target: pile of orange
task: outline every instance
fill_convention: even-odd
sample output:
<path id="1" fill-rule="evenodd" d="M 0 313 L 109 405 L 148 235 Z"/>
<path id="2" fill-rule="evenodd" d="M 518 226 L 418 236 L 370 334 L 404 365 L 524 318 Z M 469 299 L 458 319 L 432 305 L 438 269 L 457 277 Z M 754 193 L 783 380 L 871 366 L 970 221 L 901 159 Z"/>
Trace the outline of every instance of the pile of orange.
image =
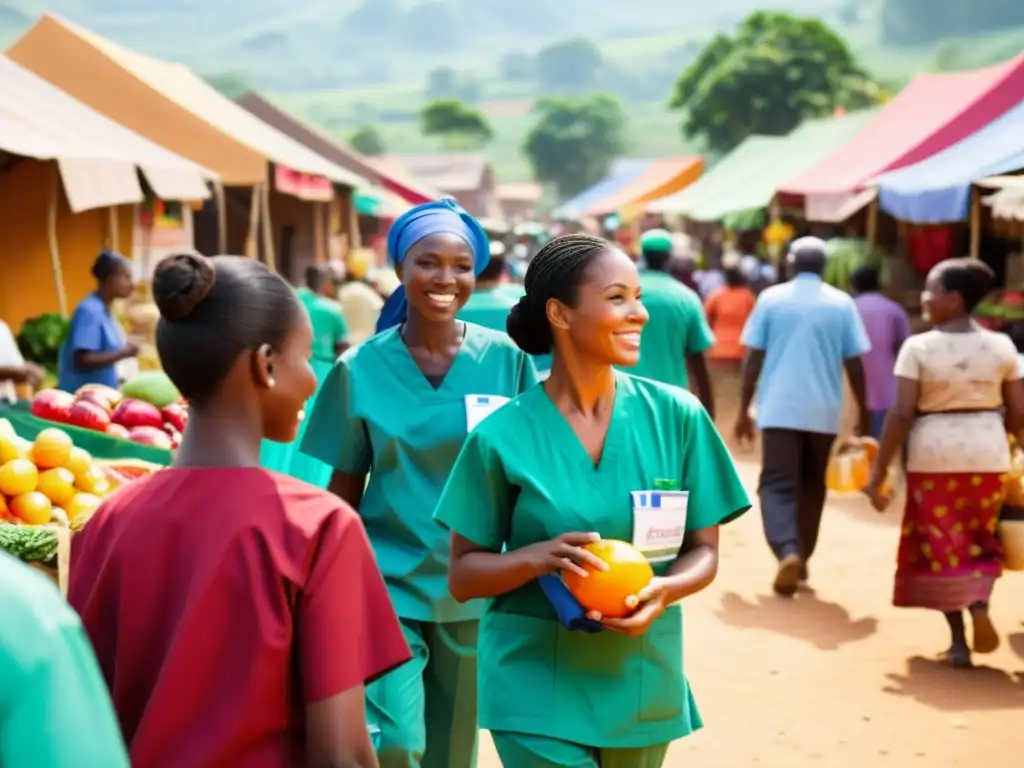
<path id="1" fill-rule="evenodd" d="M 629 543 L 611 539 L 603 539 L 583 547 L 608 564 L 609 568 L 603 571 L 584 566 L 588 574 L 585 578 L 571 571 L 564 571 L 562 577 L 567 588 L 585 610 L 598 612 L 605 618 L 623 618 L 631 614 L 637 606 L 636 597 L 651 581 L 654 575 L 651 566 L 644 555 Z"/>
<path id="2" fill-rule="evenodd" d="M 39 525 L 52 523 L 67 526 L 74 520 L 90 516 L 111 489 L 111 483 L 102 469 L 97 466 L 88 452 L 74 445 L 70 436 L 61 429 L 51 428 L 40 431 L 33 441 L 20 438 L 7 420 L 0 420 L 0 522 Z"/>

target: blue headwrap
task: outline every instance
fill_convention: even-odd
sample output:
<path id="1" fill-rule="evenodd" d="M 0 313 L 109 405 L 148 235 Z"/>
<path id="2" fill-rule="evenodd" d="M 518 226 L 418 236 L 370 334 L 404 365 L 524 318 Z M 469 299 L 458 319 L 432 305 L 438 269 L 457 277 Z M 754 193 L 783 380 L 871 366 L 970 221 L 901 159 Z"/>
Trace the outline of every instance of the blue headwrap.
<path id="1" fill-rule="evenodd" d="M 411 247 L 423 238 L 437 234 L 450 234 L 464 239 L 473 253 L 475 274 L 479 275 L 490 262 L 490 246 L 488 238 L 481 225 L 452 198 L 420 204 L 406 212 L 393 223 L 388 234 L 387 245 L 389 259 L 393 266 L 399 265 Z M 400 285 L 386 301 L 377 324 L 378 333 L 401 323 L 405 320 L 408 308 L 404 287 Z"/>

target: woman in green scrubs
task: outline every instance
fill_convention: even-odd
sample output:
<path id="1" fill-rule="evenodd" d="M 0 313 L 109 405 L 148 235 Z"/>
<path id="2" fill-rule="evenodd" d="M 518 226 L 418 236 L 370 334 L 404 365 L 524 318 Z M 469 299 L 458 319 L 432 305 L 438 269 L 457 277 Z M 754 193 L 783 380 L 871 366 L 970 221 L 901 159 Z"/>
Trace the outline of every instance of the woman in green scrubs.
<path id="1" fill-rule="evenodd" d="M 632 376 L 613 367 L 636 364 L 641 330 L 647 321 L 636 267 L 624 253 L 600 238 L 576 234 L 554 240 L 537 254 L 526 276 L 526 295 L 510 316 L 509 332 L 521 349 L 534 355 L 554 348 L 551 377 L 492 416 L 468 437 L 436 509 L 435 518 L 451 530 L 450 590 L 458 601 L 490 598 L 479 630 L 480 725 L 490 730 L 505 768 L 654 768 L 662 765 L 670 742 L 695 731 L 702 723 L 683 670 L 682 599 L 709 586 L 717 573 L 719 526 L 745 512 L 751 504 L 711 419 L 696 398 L 681 388 Z M 601 632 L 567 630 L 537 578 L 565 570 L 579 571 L 590 555 L 581 546 L 600 537 L 632 541 L 650 560 L 657 578 L 639 594 L 639 608 L 627 619 L 608 619 L 589 614 Z"/>
<path id="2" fill-rule="evenodd" d="M 317 397 L 301 449 L 335 468 L 329 488 L 359 510 L 413 654 L 414 660 L 367 687 L 367 708 L 370 725 L 380 728 L 379 758 L 382 768 L 418 766 L 469 768 L 476 764 L 476 639 L 482 601 L 457 601 L 448 593 L 448 533 L 431 515 L 466 435 L 484 418 L 537 381 L 531 358 L 515 347 L 507 335 L 455 319 L 474 289 L 475 277 L 489 262 L 488 240 L 479 224 L 451 200 L 420 205 L 397 219 L 388 235 L 388 250 L 403 286 L 388 299 L 381 316 L 378 334 L 341 356 Z"/>

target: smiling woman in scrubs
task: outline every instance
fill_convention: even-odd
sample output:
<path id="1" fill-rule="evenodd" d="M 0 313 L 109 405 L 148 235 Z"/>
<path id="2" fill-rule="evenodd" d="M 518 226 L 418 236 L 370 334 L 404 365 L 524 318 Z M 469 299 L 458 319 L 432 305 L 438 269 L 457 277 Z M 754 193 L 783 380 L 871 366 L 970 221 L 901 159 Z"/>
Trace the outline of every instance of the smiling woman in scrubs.
<path id="1" fill-rule="evenodd" d="M 68 337 L 61 350 L 59 362 L 59 389 L 73 393 L 86 384 L 102 384 L 116 389 L 120 384 L 116 366 L 122 361 L 133 358 L 139 353 L 135 343 L 127 342 L 123 331 L 112 315 L 110 307 L 114 300 L 128 298 L 133 292 L 132 266 L 127 258 L 107 250 L 99 254 L 92 268 L 92 274 L 97 280 L 97 290 L 84 298 L 72 315 Z"/>
<path id="2" fill-rule="evenodd" d="M 135 482 L 107 501 L 74 540 L 68 602 L 79 612 L 112 695 L 133 766 L 278 768 L 282 766 L 376 766 L 375 755 L 365 716 L 365 684 L 409 659 L 409 653 L 361 523 L 354 511 L 330 493 L 259 467 L 260 438 L 291 443 L 317 383 L 309 364 L 313 339 L 308 317 L 290 286 L 253 258 L 186 254 L 163 259 L 155 270 L 152 293 L 161 314 L 155 340 L 165 371 L 189 402 L 190 422 L 172 466 Z M 82 763 L 82 768 L 106 768 L 107 763 Z"/>
<path id="3" fill-rule="evenodd" d="M 458 603 L 448 592 L 448 539 L 446 530 L 431 518 L 434 507 L 465 438 L 480 420 L 537 381 L 532 361 L 504 334 L 455 319 L 474 289 L 475 278 L 489 262 L 488 239 L 479 224 L 451 200 L 420 205 L 398 219 L 388 234 L 388 251 L 403 284 L 385 305 L 377 335 L 342 355 L 317 397 L 302 449 L 335 468 L 329 488 L 360 510 L 415 659 L 368 688 L 368 719 L 381 729 L 380 763 L 385 768 L 415 766 L 466 768 L 475 765 L 476 721 L 476 641 L 481 602 Z"/>
<path id="4" fill-rule="evenodd" d="M 505 768 L 652 768 L 662 765 L 670 742 L 699 728 L 702 723 L 682 668 L 682 599 L 709 586 L 718 571 L 718 527 L 749 509 L 750 503 L 715 427 L 699 401 L 681 388 L 638 378 L 613 368 L 635 364 L 647 314 L 642 305 L 637 270 L 626 254 L 599 238 L 576 234 L 554 240 L 537 254 L 526 276 L 526 294 L 510 317 L 509 332 L 524 352 L 538 353 L 555 348 L 551 376 L 482 423 L 467 439 L 436 509 L 436 519 L 451 529 L 450 591 L 461 602 L 490 597 L 481 625 L 479 642 L 480 724 L 490 730 Z M 599 537 L 632 541 L 650 559 L 657 577 L 639 596 L 640 606 L 630 618 L 603 620 L 604 632 L 565 630 L 538 582 L 540 576 L 578 568 L 589 556 L 580 546 Z"/>

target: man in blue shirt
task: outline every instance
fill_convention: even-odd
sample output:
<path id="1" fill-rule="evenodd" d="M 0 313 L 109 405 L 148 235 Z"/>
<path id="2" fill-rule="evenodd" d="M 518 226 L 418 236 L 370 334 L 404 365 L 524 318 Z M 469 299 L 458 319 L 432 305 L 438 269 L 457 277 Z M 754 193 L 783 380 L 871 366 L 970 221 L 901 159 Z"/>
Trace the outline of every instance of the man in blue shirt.
<path id="1" fill-rule="evenodd" d="M 807 575 L 807 563 L 816 546 L 826 494 L 825 476 L 831 449 L 840 425 L 843 401 L 843 375 L 844 367 L 860 410 L 860 434 L 869 434 L 862 355 L 870 351 L 870 343 L 851 296 L 824 283 L 821 278 L 826 260 L 826 244 L 818 238 L 806 237 L 792 242 L 788 257 L 794 276 L 790 282 L 770 287 L 760 295 L 741 337 L 747 349 L 743 365 L 741 404 L 735 433 L 740 440 L 753 439 L 754 427 L 748 411 L 758 388 L 757 425 L 762 433 L 762 465 L 759 492 L 766 537 L 780 565 L 773 588 L 779 594 L 791 596 Z"/>

